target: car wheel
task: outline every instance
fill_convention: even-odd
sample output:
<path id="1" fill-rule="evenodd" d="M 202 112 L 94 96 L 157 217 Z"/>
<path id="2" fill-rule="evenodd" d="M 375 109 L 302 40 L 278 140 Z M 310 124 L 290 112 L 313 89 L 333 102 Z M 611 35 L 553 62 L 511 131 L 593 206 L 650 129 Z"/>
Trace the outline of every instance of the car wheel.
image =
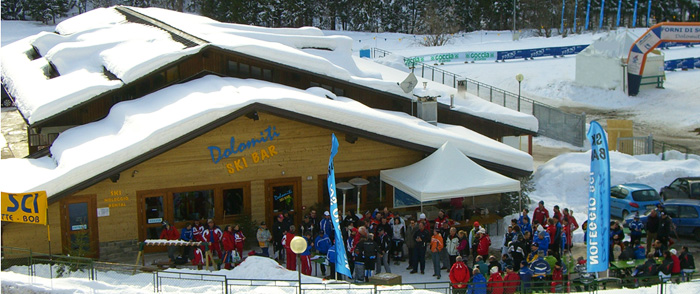
<path id="1" fill-rule="evenodd" d="M 626 210 L 623 210 L 622 214 L 622 218 L 623 220 L 627 219 L 627 217 L 629 214 L 630 213 Z"/>
<path id="2" fill-rule="evenodd" d="M 2 99 L 2 107 L 8 107 L 12 106 L 12 100 L 8 99 Z"/>

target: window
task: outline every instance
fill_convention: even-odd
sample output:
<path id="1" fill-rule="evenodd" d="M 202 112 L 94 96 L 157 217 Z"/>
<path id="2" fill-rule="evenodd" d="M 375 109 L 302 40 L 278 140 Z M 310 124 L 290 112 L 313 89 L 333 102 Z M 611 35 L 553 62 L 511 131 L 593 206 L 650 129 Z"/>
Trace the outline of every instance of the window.
<path id="1" fill-rule="evenodd" d="M 165 75 L 166 79 L 166 83 L 171 83 L 179 79 L 179 70 L 177 66 L 174 66 L 166 70 Z"/>
<path id="2" fill-rule="evenodd" d="M 223 190 L 223 200 L 224 216 L 244 214 L 244 191 L 241 187 L 236 189 L 229 189 Z"/>
<path id="3" fill-rule="evenodd" d="M 238 75 L 238 62 L 229 60 L 228 63 L 228 74 L 232 76 L 234 76 Z"/>
<path id="4" fill-rule="evenodd" d="M 152 78 L 153 82 L 153 88 L 156 89 L 160 88 L 165 85 L 166 81 L 166 76 L 165 72 L 162 72 L 155 74 L 156 75 Z"/>
<path id="5" fill-rule="evenodd" d="M 684 218 L 697 219 L 699 216 L 698 212 L 696 208 L 692 206 L 680 206 L 680 218 Z"/>
<path id="6" fill-rule="evenodd" d="M 272 81 L 273 79 L 273 77 L 272 70 L 268 69 L 263 69 L 263 79 L 265 80 Z"/>
<path id="7" fill-rule="evenodd" d="M 239 63 L 239 75 L 244 78 L 245 78 L 249 77 L 250 73 L 250 65 L 241 63 L 240 65 Z"/>
<path id="8" fill-rule="evenodd" d="M 679 213 L 680 207 L 676 205 L 668 205 L 666 206 L 665 206 L 664 210 L 670 217 L 674 218 L 678 217 Z"/>
<path id="9" fill-rule="evenodd" d="M 612 187 L 610 191 L 611 195 L 611 197 L 620 199 L 624 199 L 628 193 L 628 191 L 618 186 L 614 186 L 616 187 Z"/>
<path id="10" fill-rule="evenodd" d="M 656 201 L 660 200 L 660 197 L 658 193 L 654 190 L 640 190 L 632 193 L 632 197 L 634 201 Z"/>
<path id="11" fill-rule="evenodd" d="M 259 67 L 255 66 L 251 66 L 251 77 L 259 79 L 262 78 L 262 69 Z"/>
<path id="12" fill-rule="evenodd" d="M 196 219 L 205 219 L 214 218 L 214 190 L 204 190 L 202 191 L 197 191 L 177 193 L 173 193 L 173 201 L 174 221 L 177 222 L 190 221 Z"/>

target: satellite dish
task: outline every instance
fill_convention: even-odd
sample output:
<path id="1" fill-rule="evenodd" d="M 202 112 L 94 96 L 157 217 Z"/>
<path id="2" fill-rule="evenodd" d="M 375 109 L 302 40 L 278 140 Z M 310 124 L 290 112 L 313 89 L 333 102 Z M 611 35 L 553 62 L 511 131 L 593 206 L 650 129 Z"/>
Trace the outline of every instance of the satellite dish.
<path id="1" fill-rule="evenodd" d="M 404 92 L 406 93 L 410 93 L 416 86 L 418 82 L 418 81 L 414 73 L 410 73 L 406 79 L 402 82 L 399 85 Z"/>

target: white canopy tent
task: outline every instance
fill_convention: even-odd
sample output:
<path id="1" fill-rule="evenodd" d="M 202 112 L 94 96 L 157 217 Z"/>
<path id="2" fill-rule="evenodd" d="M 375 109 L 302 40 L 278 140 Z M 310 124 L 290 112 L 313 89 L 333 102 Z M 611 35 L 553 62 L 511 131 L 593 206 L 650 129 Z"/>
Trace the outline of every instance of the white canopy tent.
<path id="1" fill-rule="evenodd" d="M 447 141 L 434 153 L 420 161 L 405 167 L 380 171 L 381 181 L 385 182 L 417 199 L 420 203 L 437 200 L 510 192 L 520 192 L 520 182 L 484 168 L 472 161 L 459 150 Z"/>

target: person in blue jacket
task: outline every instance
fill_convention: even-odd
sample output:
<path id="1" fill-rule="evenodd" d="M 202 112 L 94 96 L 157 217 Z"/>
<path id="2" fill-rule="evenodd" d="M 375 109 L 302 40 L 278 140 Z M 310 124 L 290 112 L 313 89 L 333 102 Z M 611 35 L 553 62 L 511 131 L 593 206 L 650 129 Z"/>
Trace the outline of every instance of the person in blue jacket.
<path id="1" fill-rule="evenodd" d="M 194 241 L 193 231 L 192 224 L 188 223 L 185 227 L 181 229 L 180 239 L 187 242 Z M 182 248 L 181 255 L 188 260 L 188 261 L 194 257 L 194 246 L 182 246 Z"/>
<path id="2" fill-rule="evenodd" d="M 487 282 L 486 278 L 482 275 L 479 269 L 480 268 L 475 267 L 473 271 L 473 276 L 471 282 L 468 286 L 468 294 L 486 294 L 487 292 Z"/>
<path id="3" fill-rule="evenodd" d="M 319 230 L 318 235 L 315 239 L 314 244 L 315 249 L 317 250 L 319 254 L 323 255 L 327 255 L 328 251 L 331 246 L 331 242 L 330 238 L 326 235 L 324 230 Z M 323 264 L 320 265 L 321 268 L 322 276 L 326 276 L 326 266 Z"/>
<path id="4" fill-rule="evenodd" d="M 537 244 L 538 248 L 538 251 L 543 251 L 544 253 L 539 255 L 541 256 L 545 256 L 549 248 L 550 241 L 550 237 L 548 233 L 546 231 L 542 230 L 538 230 L 537 235 L 538 236 L 534 237 L 533 244 Z"/>
<path id="5" fill-rule="evenodd" d="M 328 249 L 326 257 L 326 261 L 329 265 L 330 269 L 330 275 L 324 278 L 329 279 L 334 278 L 335 274 L 335 265 L 337 256 L 336 253 L 336 248 L 335 244 L 332 244 Z"/>
<path id="6" fill-rule="evenodd" d="M 533 280 L 538 286 L 542 286 L 546 287 L 547 286 L 544 282 L 546 278 L 551 272 L 551 268 L 549 264 L 543 257 L 544 253 L 540 251 L 543 254 L 538 254 L 539 258 L 530 264 L 530 268 L 533 272 L 532 276 Z"/>
<path id="7" fill-rule="evenodd" d="M 630 244 L 635 244 L 637 240 L 641 240 L 642 236 L 642 230 L 644 230 L 644 225 L 640 220 L 639 214 L 637 213 L 634 217 L 633 221 L 629 223 L 628 228 L 629 226 L 630 232 Z"/>
<path id="8" fill-rule="evenodd" d="M 531 286 L 531 282 L 533 274 L 533 272 L 528 266 L 528 265 L 527 261 L 523 260 L 521 263 L 519 274 L 520 277 L 522 290 L 521 293 L 529 293 Z"/>

